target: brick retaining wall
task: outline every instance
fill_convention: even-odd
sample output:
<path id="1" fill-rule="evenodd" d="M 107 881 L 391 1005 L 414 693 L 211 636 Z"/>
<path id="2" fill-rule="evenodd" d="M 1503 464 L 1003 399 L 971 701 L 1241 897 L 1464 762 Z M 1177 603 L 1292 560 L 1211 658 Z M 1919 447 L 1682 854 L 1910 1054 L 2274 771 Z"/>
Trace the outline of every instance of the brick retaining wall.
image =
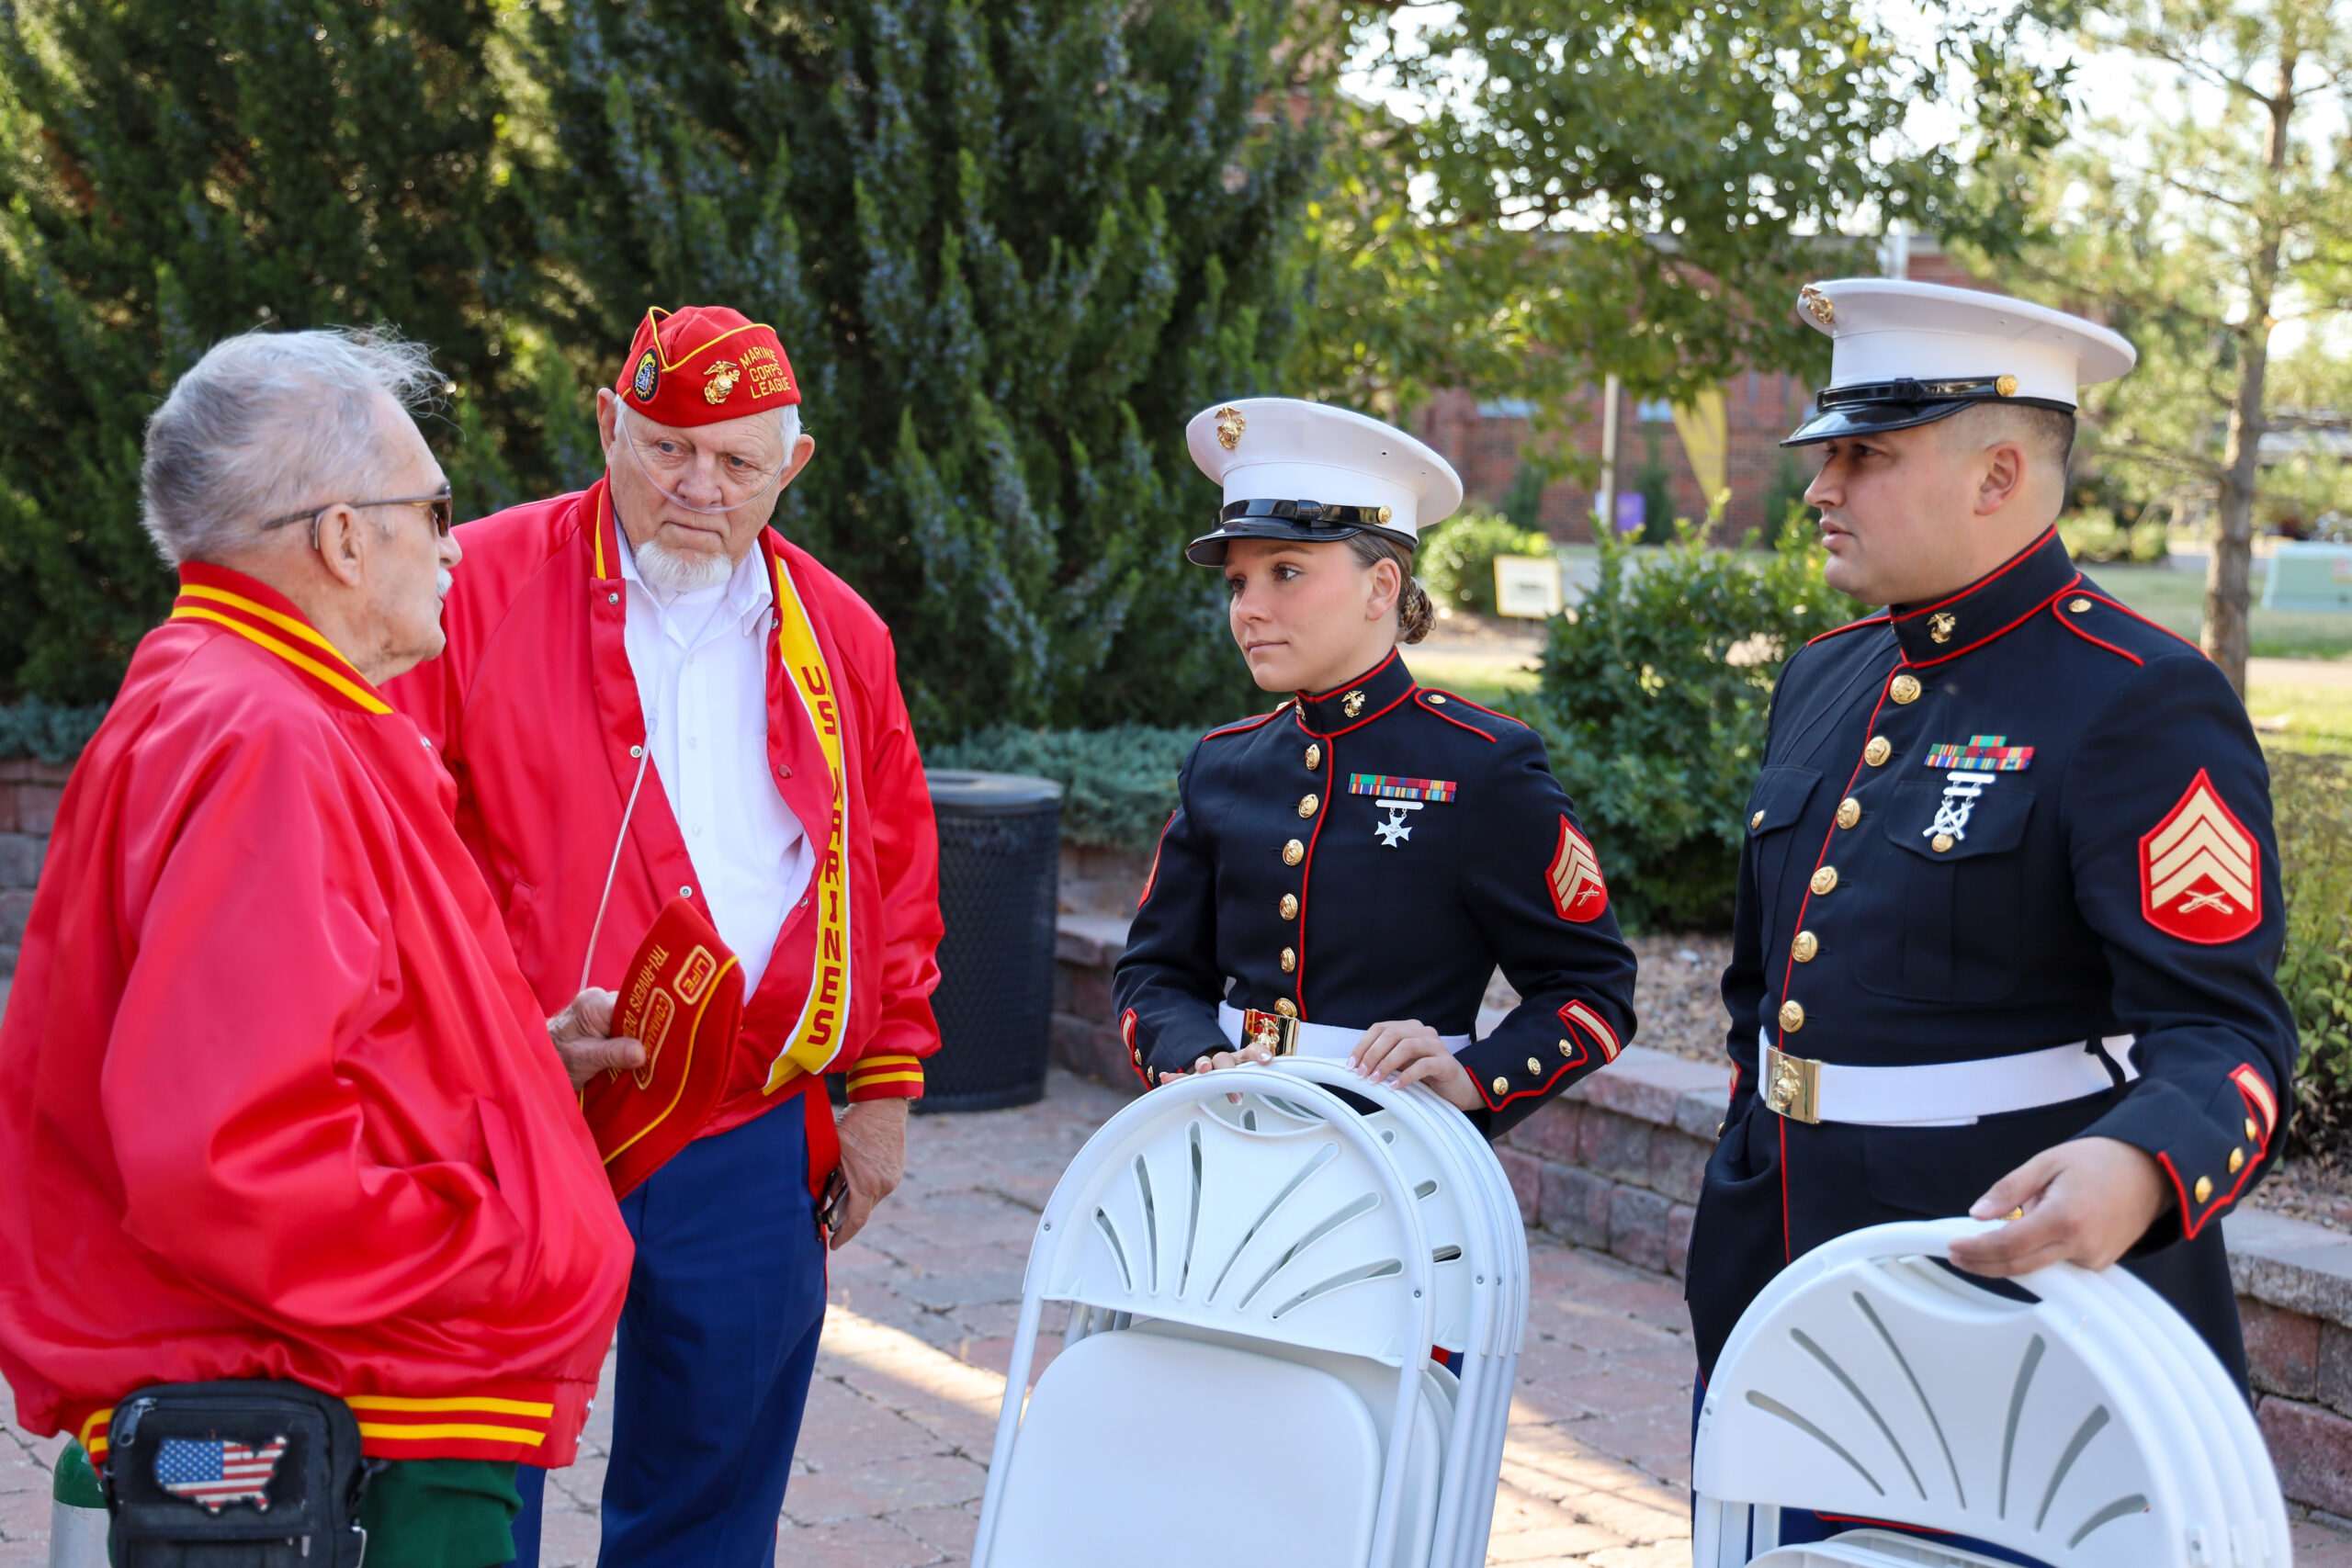
<path id="1" fill-rule="evenodd" d="M 0 976 L 12 976 L 57 808 L 71 767 L 19 760 L 0 762 Z"/>
<path id="2" fill-rule="evenodd" d="M 1608 1068 L 1584 1079 L 1510 1133 L 1497 1150 L 1529 1225 L 1656 1272 L 1682 1276 L 1701 1176 L 1728 1100 L 1725 1070 L 1632 1045 Z M 2352 1235 L 2256 1210 L 2245 1210 L 2223 1222 L 2260 1422 L 2288 1499 L 2301 1506 L 2352 1520 Z M 1142 1089 L 1112 1023 L 1109 977 L 1125 940 L 1125 919 L 1066 915 L 1060 923 L 1053 1048 L 1059 1065 L 1134 1093 Z"/>

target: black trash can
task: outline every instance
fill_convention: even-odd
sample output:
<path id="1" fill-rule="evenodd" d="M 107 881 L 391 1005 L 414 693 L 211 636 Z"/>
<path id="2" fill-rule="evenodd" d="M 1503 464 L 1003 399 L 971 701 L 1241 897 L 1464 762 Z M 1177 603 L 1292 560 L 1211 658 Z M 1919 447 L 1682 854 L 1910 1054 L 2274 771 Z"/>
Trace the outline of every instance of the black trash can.
<path id="1" fill-rule="evenodd" d="M 1044 1098 L 1054 983 L 1061 784 L 1043 778 L 956 770 L 930 770 L 927 775 L 939 831 L 941 906 L 945 933 L 937 955 L 942 979 L 932 999 L 943 1036 L 942 1048 L 925 1063 L 925 1087 L 917 1111 L 978 1111 L 1032 1103 Z"/>

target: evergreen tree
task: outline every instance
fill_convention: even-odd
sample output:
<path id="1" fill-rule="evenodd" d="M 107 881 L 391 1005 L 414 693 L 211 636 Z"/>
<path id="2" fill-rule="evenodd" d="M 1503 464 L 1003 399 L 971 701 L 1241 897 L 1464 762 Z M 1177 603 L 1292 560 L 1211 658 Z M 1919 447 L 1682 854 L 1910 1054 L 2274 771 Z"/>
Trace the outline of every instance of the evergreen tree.
<path id="1" fill-rule="evenodd" d="M 1202 721 L 1245 710 L 1252 698 L 1223 626 L 1221 583 L 1181 558 L 1182 542 L 1212 525 L 1217 497 L 1184 455 L 1183 423 L 1216 399 L 1277 391 L 1301 269 L 1292 241 L 1314 151 L 1276 93 L 1280 0 L 1171 0 L 1138 6 L 1089 0 L 848 0 L 713 6 L 706 0 L 569 0 L 537 13 L 538 76 L 548 84 L 552 152 L 538 187 L 572 288 L 560 329 L 578 365 L 607 382 L 646 306 L 724 303 L 777 326 L 796 367 L 818 457 L 778 509 L 777 525 L 849 579 L 893 626 L 903 682 L 922 733 L 944 739 L 991 720 L 1057 725 Z"/>
<path id="2" fill-rule="evenodd" d="M 532 339 L 507 325 L 503 306 L 531 258 L 528 217 L 509 187 L 501 98 L 484 62 L 501 51 L 497 0 L 0 0 L 0 358 L 11 370 L 0 382 L 0 682 L 51 699 L 83 703 L 110 698 L 134 641 L 165 612 L 174 584 L 137 523 L 141 430 L 170 383 L 216 340 L 251 329 L 387 322 L 431 344 L 456 389 L 435 438 L 468 513 L 512 500 L 545 479 L 531 431 L 539 393 Z"/>

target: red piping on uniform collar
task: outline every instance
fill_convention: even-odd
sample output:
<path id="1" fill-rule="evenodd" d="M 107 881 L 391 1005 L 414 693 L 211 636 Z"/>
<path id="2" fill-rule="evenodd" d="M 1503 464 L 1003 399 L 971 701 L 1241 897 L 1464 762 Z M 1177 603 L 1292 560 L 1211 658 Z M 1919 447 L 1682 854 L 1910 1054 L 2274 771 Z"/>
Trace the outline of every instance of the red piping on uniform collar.
<path id="1" fill-rule="evenodd" d="M 1993 571 L 1939 601 L 1897 614 L 1889 609 L 1890 623 L 1897 624 L 1913 619 L 1976 594 L 2034 557 L 2057 531 L 2053 523 L 2049 528 Z"/>

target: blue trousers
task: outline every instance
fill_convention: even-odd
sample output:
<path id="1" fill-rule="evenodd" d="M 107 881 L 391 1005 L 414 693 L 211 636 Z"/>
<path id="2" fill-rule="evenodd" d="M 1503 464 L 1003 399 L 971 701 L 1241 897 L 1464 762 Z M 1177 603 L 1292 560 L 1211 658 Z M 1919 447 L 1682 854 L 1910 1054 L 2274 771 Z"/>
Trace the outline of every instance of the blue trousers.
<path id="1" fill-rule="evenodd" d="M 772 1568 L 776 1528 L 813 1369 L 825 1308 L 825 1249 L 807 1183 L 806 1128 L 797 1097 L 742 1127 L 693 1142 L 620 1203 L 638 1251 L 619 1329 L 614 1440 L 603 1494 L 600 1568 Z M 515 1524 L 516 1568 L 537 1568 L 545 1471 L 526 1466 L 517 1479 L 525 1507 Z"/>

